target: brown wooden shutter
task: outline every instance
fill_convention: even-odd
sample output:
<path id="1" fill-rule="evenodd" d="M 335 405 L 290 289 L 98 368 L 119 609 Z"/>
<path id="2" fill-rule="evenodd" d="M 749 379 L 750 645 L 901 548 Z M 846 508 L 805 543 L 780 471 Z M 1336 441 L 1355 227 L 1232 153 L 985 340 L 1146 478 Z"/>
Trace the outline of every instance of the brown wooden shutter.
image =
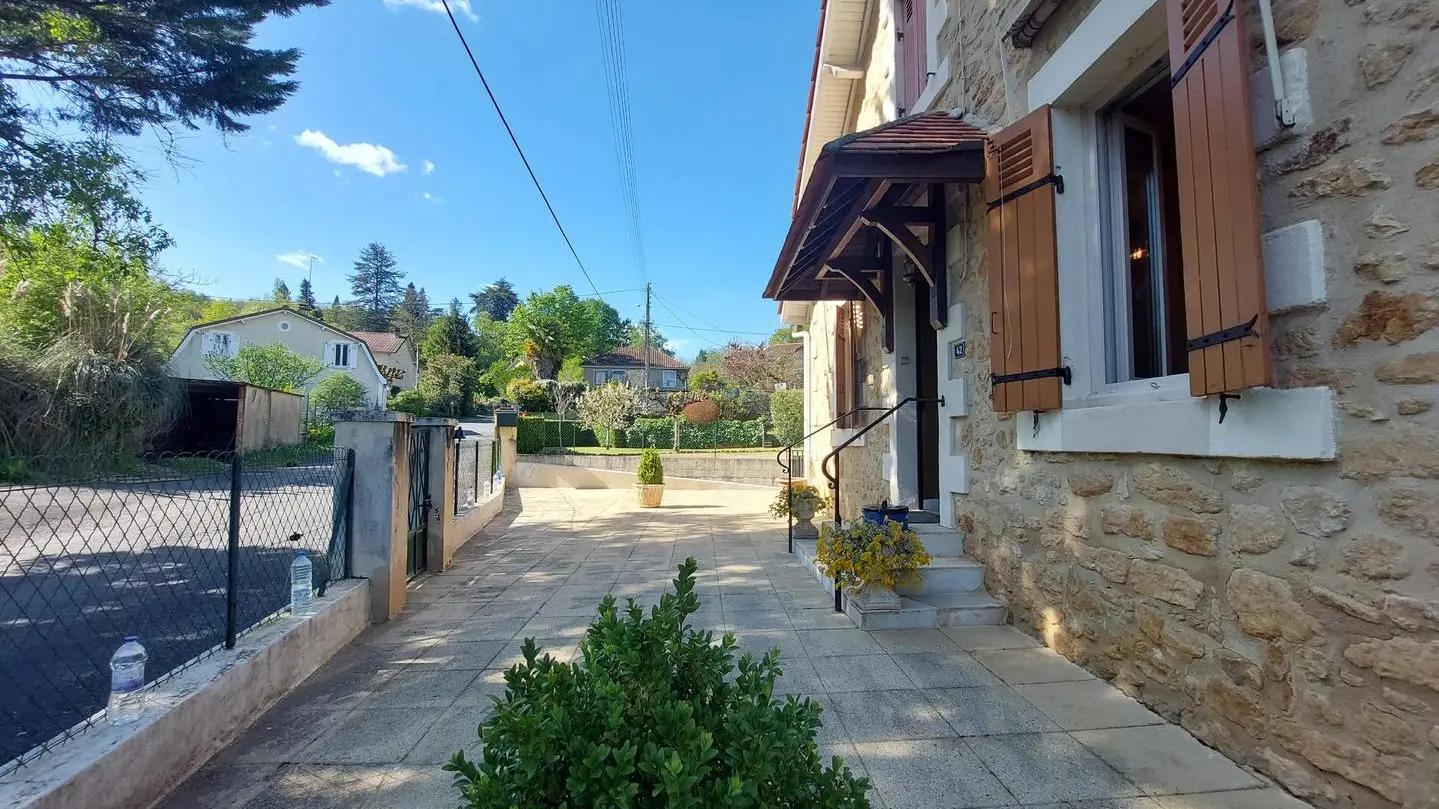
<path id="1" fill-rule="evenodd" d="M 995 411 L 1050 410 L 1062 407 L 1062 386 L 1068 379 L 1068 369 L 1061 367 L 1055 211 L 1055 195 L 1063 183 L 1054 173 L 1049 108 L 1046 104 L 994 136 L 987 149 L 986 196 L 989 204 L 988 225 L 992 399 Z"/>
<path id="2" fill-rule="evenodd" d="M 834 354 L 833 358 L 835 417 L 853 408 L 850 398 L 851 388 L 850 379 L 852 358 L 849 337 L 850 315 L 850 304 L 843 304 L 837 310 L 834 337 Z M 842 427 L 850 427 L 849 419 L 843 419 L 835 426 Z"/>
<path id="3" fill-rule="evenodd" d="M 900 105 L 905 115 L 919 112 L 915 108 L 918 98 L 922 94 L 928 79 L 926 16 L 926 0 L 900 0 L 896 7 L 897 14 L 896 29 L 900 40 L 899 57 L 900 93 Z"/>
<path id="4" fill-rule="evenodd" d="M 1251 131 L 1249 69 L 1243 15 L 1232 0 L 1167 0 L 1183 259 L 1189 371 L 1192 395 L 1204 396 L 1271 384 L 1272 374 L 1267 338 L 1269 332 L 1261 246 L 1256 156 Z"/>

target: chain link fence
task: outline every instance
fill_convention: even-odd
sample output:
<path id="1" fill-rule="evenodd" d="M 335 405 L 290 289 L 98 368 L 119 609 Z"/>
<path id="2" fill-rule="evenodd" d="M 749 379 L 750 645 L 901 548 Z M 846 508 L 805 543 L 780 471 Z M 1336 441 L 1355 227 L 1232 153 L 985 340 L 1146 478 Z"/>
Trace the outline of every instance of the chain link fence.
<path id="1" fill-rule="evenodd" d="M 478 437 L 457 441 L 454 473 L 455 481 L 454 493 L 456 514 L 464 513 L 475 506 L 479 501 L 503 487 L 500 463 L 500 449 L 498 441 L 494 438 Z"/>
<path id="2" fill-rule="evenodd" d="M 109 479 L 0 487 L 0 718 L 0 774 L 8 773 L 103 719 L 109 688 L 109 658 L 127 635 L 137 635 L 148 652 L 147 683 L 163 680 L 223 647 L 232 647 L 239 636 L 289 608 L 289 568 L 301 548 L 313 561 L 313 583 L 322 596 L 329 583 L 349 575 L 349 501 L 353 477 L 353 450 L 301 448 L 269 449 L 244 455 L 168 456 L 151 458 L 137 474 Z"/>

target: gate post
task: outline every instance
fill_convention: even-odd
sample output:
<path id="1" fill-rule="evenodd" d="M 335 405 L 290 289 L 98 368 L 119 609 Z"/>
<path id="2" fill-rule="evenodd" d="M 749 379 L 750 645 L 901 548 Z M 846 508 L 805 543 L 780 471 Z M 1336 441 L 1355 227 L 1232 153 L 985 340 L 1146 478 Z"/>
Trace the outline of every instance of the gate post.
<path id="1" fill-rule="evenodd" d="M 405 603 L 409 478 L 409 452 L 412 415 L 406 413 L 365 411 L 336 414 L 335 446 L 354 449 L 354 477 L 351 501 L 353 576 L 369 579 L 372 622 L 385 622 L 400 612 Z"/>
<path id="2" fill-rule="evenodd" d="M 451 567 L 455 542 L 446 543 L 446 531 L 451 527 L 455 514 L 455 481 L 454 477 L 456 449 L 454 435 L 458 423 L 457 419 L 442 417 L 419 417 L 412 424 L 413 434 L 429 433 L 428 490 L 432 506 L 427 527 L 427 559 L 430 571 L 439 572 Z"/>

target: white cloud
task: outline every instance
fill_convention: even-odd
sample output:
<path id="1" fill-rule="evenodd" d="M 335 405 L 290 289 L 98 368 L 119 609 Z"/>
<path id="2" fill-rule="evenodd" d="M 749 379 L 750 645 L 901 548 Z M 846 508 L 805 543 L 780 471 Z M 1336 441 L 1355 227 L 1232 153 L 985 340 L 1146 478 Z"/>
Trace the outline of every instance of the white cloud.
<path id="1" fill-rule="evenodd" d="M 311 258 L 317 263 L 323 263 L 323 258 L 317 255 L 303 251 L 293 251 L 286 253 L 280 254 L 275 257 L 278 261 L 295 267 L 301 269 L 309 269 Z"/>
<path id="2" fill-rule="evenodd" d="M 421 162 L 422 171 L 426 174 L 432 174 L 435 169 L 435 164 L 431 161 L 427 159 L 423 159 Z"/>
<path id="3" fill-rule="evenodd" d="M 381 177 L 405 170 L 406 166 L 402 164 L 391 150 L 381 145 L 366 143 L 339 144 L 320 131 L 307 129 L 294 138 L 298 144 L 318 150 L 327 160 L 335 163 L 354 166 L 370 174 Z"/>
<path id="4" fill-rule="evenodd" d="M 433 195 L 428 192 L 422 192 L 420 195 L 422 199 L 433 202 L 438 203 L 443 202 L 443 199 L 439 197 Z"/>
<path id="5" fill-rule="evenodd" d="M 692 341 L 685 339 L 668 339 L 665 344 L 665 349 L 673 353 L 677 354 L 683 351 Z"/>
<path id="6" fill-rule="evenodd" d="M 383 0 L 384 4 L 391 9 L 397 9 L 407 6 L 433 12 L 444 13 L 445 8 L 441 0 Z M 471 0 L 450 0 L 450 9 L 472 21 L 477 21 L 478 17 L 472 10 Z"/>

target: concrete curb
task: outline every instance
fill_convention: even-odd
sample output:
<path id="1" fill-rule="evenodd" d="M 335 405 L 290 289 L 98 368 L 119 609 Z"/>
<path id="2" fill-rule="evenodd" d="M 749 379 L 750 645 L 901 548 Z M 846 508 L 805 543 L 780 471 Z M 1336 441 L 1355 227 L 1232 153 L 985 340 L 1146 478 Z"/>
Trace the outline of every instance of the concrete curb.
<path id="1" fill-rule="evenodd" d="M 151 805 L 174 789 L 276 702 L 365 629 L 369 623 L 369 581 L 348 579 L 331 587 L 315 615 L 302 618 L 284 617 L 241 638 L 236 649 L 220 652 L 149 691 L 146 712 L 135 724 L 119 727 L 99 724 L 43 757 L 0 780 L 0 805 L 20 809 L 124 809 Z"/>

